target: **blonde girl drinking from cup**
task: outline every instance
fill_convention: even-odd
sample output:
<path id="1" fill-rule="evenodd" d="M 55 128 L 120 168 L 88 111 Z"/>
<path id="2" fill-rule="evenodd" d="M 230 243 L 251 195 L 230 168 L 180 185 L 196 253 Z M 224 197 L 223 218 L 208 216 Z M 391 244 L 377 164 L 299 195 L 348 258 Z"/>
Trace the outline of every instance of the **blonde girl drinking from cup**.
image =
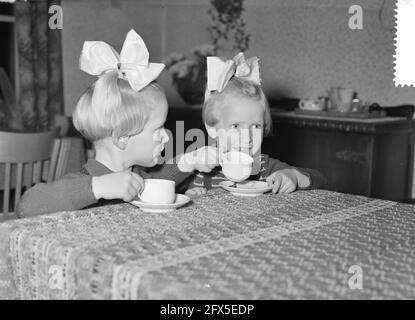
<path id="1" fill-rule="evenodd" d="M 249 180 L 262 180 L 273 186 L 272 193 L 288 193 L 300 189 L 318 188 L 323 186 L 325 181 L 323 176 L 315 170 L 294 167 L 261 153 L 260 149 L 264 136 L 272 133 L 272 121 L 268 102 L 261 88 L 261 83 L 258 59 L 257 56 L 246 60 L 243 53 L 239 53 L 231 60 L 227 60 L 217 57 L 207 57 L 207 85 L 202 113 L 203 120 L 207 131 L 210 137 L 215 139 L 221 154 L 234 150 L 249 154 L 254 158 L 253 169 Z M 209 173 L 200 173 L 196 175 L 186 194 L 204 194 L 208 189 L 219 186 L 219 182 L 227 180 L 219 166 Z"/>
<path id="2" fill-rule="evenodd" d="M 66 210 L 76 210 L 96 205 L 101 205 L 115 200 L 132 201 L 144 188 L 144 178 L 160 178 L 172 180 L 178 183 L 186 179 L 195 169 L 207 172 L 213 168 L 216 161 L 211 148 L 200 148 L 197 153 L 207 155 L 198 159 L 207 159 L 206 163 L 194 161 L 180 172 L 176 164 L 162 166 L 148 172 L 144 168 L 155 167 L 165 144 L 169 138 L 163 126 L 166 120 L 168 107 L 166 97 L 160 86 L 154 82 L 164 68 L 163 63 L 149 63 L 149 55 L 143 39 L 132 29 L 127 35 L 120 55 L 109 45 L 101 41 L 85 41 L 80 59 L 80 69 L 99 78 L 80 96 L 73 115 L 75 128 L 87 139 L 93 143 L 95 151 L 95 158 L 88 160 L 81 172 L 69 174 L 57 181 L 47 184 L 41 183 L 28 190 L 23 196 L 16 209 L 17 216 L 24 217 Z M 187 157 L 194 156 L 190 153 Z"/>

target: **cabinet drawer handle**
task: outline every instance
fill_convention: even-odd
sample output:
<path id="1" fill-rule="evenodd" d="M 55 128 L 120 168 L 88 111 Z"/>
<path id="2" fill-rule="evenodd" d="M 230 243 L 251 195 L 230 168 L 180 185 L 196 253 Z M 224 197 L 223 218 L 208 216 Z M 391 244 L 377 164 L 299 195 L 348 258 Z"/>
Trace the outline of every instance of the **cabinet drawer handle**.
<path id="1" fill-rule="evenodd" d="M 362 164 L 366 163 L 366 158 L 365 154 L 361 153 L 359 153 L 349 150 L 344 150 L 336 152 L 336 158 L 344 161 L 353 162 Z"/>

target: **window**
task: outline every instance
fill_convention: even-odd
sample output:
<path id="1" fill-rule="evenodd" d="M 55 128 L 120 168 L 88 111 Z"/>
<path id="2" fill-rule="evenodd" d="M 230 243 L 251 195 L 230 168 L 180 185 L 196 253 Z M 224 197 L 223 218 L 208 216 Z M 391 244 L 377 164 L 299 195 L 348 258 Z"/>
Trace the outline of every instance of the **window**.
<path id="1" fill-rule="evenodd" d="M 15 21 L 13 10 L 13 4 L 7 3 L 0 3 L 0 48 L 1 46 L 0 55 L 0 66 L 4 68 L 9 77 L 12 84 L 14 84 L 15 89 L 18 89 L 17 78 L 17 45 L 15 41 L 15 35 L 14 37 L 15 29 L 14 25 Z"/>

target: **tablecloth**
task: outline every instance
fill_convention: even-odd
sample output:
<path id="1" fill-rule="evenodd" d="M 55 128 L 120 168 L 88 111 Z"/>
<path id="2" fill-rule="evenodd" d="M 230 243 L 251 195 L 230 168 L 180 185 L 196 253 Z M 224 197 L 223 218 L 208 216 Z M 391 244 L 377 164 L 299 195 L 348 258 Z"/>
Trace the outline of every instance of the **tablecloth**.
<path id="1" fill-rule="evenodd" d="M 30 219 L 11 221 L 0 224 L 0 298 L 7 299 L 415 299 L 415 206 L 323 190 L 299 191 L 289 194 L 268 194 L 252 198 L 234 196 L 222 190 L 213 190 L 181 209 L 168 213 L 144 213 L 138 208 L 126 203 L 73 212 L 63 212 Z"/>

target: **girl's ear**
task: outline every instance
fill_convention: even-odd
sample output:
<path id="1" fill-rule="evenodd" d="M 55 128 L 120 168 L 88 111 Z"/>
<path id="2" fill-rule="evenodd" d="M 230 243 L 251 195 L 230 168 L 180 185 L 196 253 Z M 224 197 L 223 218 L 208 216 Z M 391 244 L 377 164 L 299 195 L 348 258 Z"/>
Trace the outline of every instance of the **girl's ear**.
<path id="1" fill-rule="evenodd" d="M 129 136 L 117 137 L 113 135 L 112 138 L 113 144 L 117 147 L 122 150 L 125 150 L 127 146 L 129 140 Z"/>
<path id="2" fill-rule="evenodd" d="M 214 139 L 217 138 L 217 132 L 216 128 L 213 127 L 206 124 L 205 123 L 205 127 L 207 132 L 209 136 L 210 137 Z"/>

